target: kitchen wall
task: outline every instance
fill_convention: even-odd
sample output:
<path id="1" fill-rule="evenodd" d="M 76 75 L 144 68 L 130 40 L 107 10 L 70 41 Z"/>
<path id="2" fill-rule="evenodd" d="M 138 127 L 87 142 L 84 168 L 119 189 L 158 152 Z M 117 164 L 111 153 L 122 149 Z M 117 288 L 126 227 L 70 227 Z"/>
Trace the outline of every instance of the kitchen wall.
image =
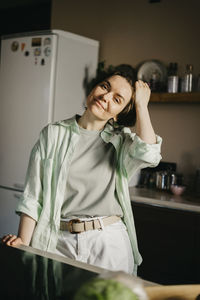
<path id="1" fill-rule="evenodd" d="M 150 4 L 148 0 L 125 0 L 121 1 L 111 0 L 91 1 L 93 0 L 76 1 L 52 0 L 52 9 L 51 28 L 64 30 L 83 35 L 100 41 L 100 60 L 105 60 L 107 65 L 111 64 L 116 65 L 122 63 L 130 64 L 134 67 L 144 60 L 155 59 L 159 59 L 167 65 L 170 62 L 178 62 L 180 74 L 184 71 L 186 63 L 190 63 L 194 65 L 194 72 L 196 76 L 200 71 L 200 42 L 197 34 L 200 23 L 199 15 L 200 7 L 200 0 L 162 0 L 158 3 Z M 200 122 L 200 104 L 165 104 L 151 103 L 149 107 L 152 119 L 156 132 L 163 137 L 162 156 L 165 161 L 177 162 L 179 171 L 184 173 L 186 178 L 191 178 L 190 174 L 194 174 L 196 168 L 200 166 L 200 140 L 199 136 Z"/>

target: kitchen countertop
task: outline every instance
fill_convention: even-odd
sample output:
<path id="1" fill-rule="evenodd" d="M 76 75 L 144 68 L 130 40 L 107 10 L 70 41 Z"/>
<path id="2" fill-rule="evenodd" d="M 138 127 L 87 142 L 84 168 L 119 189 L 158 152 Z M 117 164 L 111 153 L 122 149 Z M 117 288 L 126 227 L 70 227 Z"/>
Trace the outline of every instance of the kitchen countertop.
<path id="1" fill-rule="evenodd" d="M 52 299 L 72 299 L 78 288 L 87 281 L 96 277 L 100 274 L 104 275 L 108 274 L 116 276 L 119 272 L 112 272 L 105 269 L 80 262 L 64 257 L 27 246 L 22 245 L 18 247 L 11 247 L 7 246 L 1 242 L 0 247 L 1 282 L 1 299 L 27 299 L 31 300 Z M 137 277 L 137 280 L 141 282 L 144 287 L 156 286 L 158 284 L 147 281 Z M 126 279 L 134 280 L 134 278 L 130 275 L 126 274 Z M 123 271 L 120 276 L 123 276 Z"/>
<path id="2" fill-rule="evenodd" d="M 52 253 L 40 250 L 29 246 L 21 245 L 17 247 L 14 248 L 18 249 L 31 253 L 34 255 L 39 255 L 46 258 L 55 260 L 55 261 L 78 268 L 84 270 L 89 271 L 87 272 L 92 272 L 96 274 L 100 274 L 107 273 L 109 270 L 99 267 L 72 259 L 65 257 Z M 139 278 L 144 286 L 158 286 L 161 284 L 159 284 L 145 280 L 141 278 L 137 277 L 138 278 Z M 113 274 L 115 273 L 114 271 Z"/>
<path id="3" fill-rule="evenodd" d="M 187 194 L 183 194 L 182 196 L 178 196 L 174 195 L 170 192 L 166 191 L 162 191 L 154 189 L 142 188 L 134 187 L 130 187 L 129 189 L 130 193 L 131 201 L 139 203 L 146 204 L 154 206 L 162 207 L 166 208 L 182 210 L 195 212 L 199 213 L 200 211 L 200 199 L 199 197 Z"/>

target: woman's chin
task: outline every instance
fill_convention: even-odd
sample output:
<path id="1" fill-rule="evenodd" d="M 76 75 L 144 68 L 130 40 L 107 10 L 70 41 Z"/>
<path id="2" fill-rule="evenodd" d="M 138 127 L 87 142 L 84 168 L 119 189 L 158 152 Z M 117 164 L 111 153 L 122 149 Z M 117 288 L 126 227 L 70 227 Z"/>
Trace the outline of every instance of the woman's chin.
<path id="1" fill-rule="evenodd" d="M 104 119 L 105 115 L 104 117 L 104 110 L 100 107 L 94 104 L 95 105 L 88 106 L 88 108 L 89 112 L 93 114 L 95 117 L 102 118 Z"/>

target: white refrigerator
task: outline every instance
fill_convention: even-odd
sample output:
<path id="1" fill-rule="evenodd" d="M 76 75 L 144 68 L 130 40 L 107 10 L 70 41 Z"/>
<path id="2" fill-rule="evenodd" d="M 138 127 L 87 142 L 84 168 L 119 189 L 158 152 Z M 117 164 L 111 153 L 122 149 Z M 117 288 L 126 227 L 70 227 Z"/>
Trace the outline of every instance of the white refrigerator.
<path id="1" fill-rule="evenodd" d="M 1 44 L 0 85 L 0 237 L 7 233 L 17 233 L 19 219 L 15 212 L 17 202 L 23 190 L 30 152 L 38 138 L 40 130 L 48 123 L 58 120 L 66 119 L 77 113 L 81 114 L 84 109 L 86 97 L 86 92 L 85 88 L 86 84 L 91 78 L 95 76 L 98 60 L 98 56 L 99 42 L 91 39 L 67 32 L 59 30 L 35 32 L 2 37 Z"/>

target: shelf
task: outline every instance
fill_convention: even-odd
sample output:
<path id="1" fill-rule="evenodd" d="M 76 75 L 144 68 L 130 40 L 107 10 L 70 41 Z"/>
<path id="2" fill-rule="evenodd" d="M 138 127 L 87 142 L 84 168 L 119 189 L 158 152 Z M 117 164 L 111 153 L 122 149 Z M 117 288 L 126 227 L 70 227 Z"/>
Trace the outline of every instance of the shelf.
<path id="1" fill-rule="evenodd" d="M 153 102 L 156 103 L 200 103 L 200 92 L 193 92 L 191 93 L 152 93 L 150 98 L 150 102 L 153 103 Z"/>

